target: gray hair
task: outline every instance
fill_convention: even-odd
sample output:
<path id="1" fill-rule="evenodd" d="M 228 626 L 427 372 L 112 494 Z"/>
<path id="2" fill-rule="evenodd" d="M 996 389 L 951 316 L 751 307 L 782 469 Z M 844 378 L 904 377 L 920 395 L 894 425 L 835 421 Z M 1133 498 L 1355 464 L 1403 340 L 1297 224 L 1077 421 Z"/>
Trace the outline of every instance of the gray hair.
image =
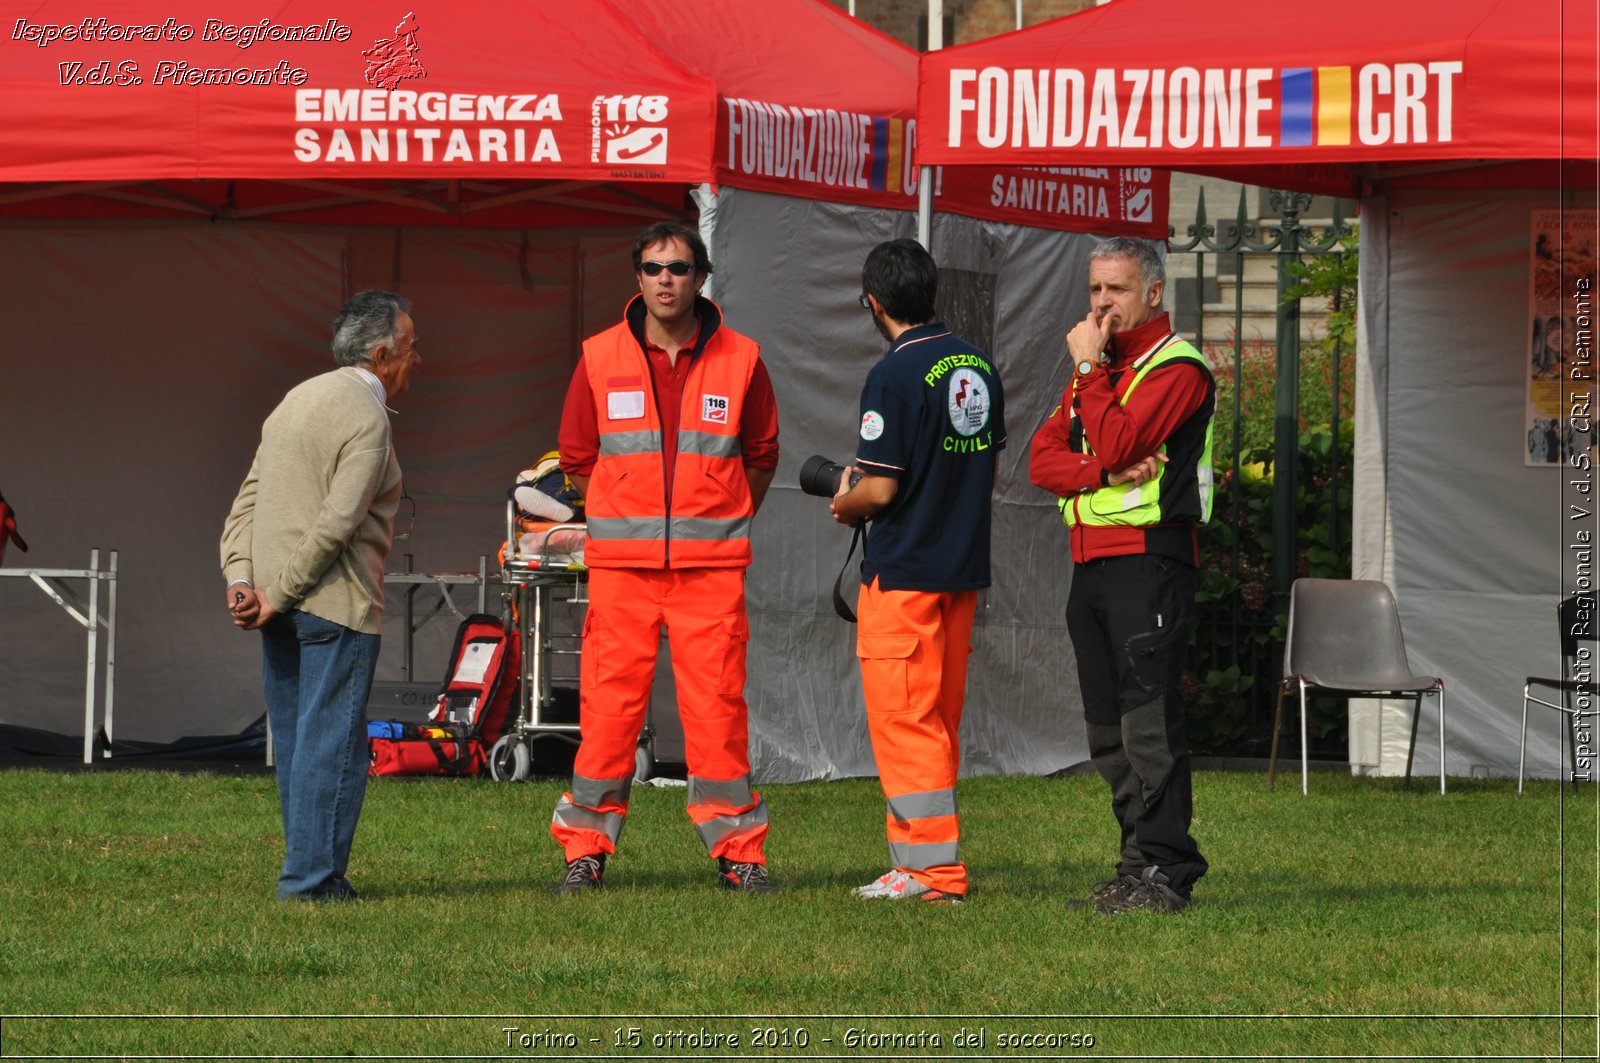
<path id="1" fill-rule="evenodd" d="M 1147 297 L 1153 285 L 1158 282 L 1165 283 L 1164 263 L 1153 242 L 1129 237 L 1113 237 L 1104 240 L 1093 247 L 1089 256 L 1091 260 L 1118 257 L 1127 257 L 1134 260 L 1139 269 L 1143 284 L 1141 298 Z"/>
<path id="2" fill-rule="evenodd" d="M 371 363 L 375 348 L 386 345 L 393 346 L 397 340 L 397 316 L 401 313 L 409 314 L 411 307 L 409 300 L 395 293 L 381 290 L 370 290 L 356 294 L 343 305 L 333 322 L 332 354 L 340 366 L 357 366 Z"/>

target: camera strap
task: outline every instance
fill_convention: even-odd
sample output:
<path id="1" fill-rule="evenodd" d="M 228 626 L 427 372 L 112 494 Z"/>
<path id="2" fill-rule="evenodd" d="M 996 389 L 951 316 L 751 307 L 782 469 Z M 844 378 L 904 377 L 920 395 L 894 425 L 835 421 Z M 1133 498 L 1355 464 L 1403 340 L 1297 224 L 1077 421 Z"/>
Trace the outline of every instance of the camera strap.
<path id="1" fill-rule="evenodd" d="M 844 598 L 842 589 L 846 575 L 850 567 L 850 562 L 858 542 L 862 544 L 863 561 L 858 563 L 857 573 L 864 563 L 865 543 L 867 536 L 866 525 L 864 521 L 856 525 L 849 550 L 833 589 L 833 602 L 836 614 L 847 622 L 856 623 L 857 619 L 856 615 Z"/>

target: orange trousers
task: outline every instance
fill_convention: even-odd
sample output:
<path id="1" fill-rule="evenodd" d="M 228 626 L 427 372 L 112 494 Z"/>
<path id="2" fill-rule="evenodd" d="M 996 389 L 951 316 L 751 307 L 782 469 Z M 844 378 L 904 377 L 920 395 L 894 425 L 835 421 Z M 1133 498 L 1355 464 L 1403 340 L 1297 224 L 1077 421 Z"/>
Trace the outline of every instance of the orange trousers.
<path id="1" fill-rule="evenodd" d="M 748 627 L 744 595 L 744 567 L 667 570 L 597 568 L 589 571 L 590 604 L 584 628 L 580 673 L 580 743 L 571 788 L 557 804 L 550 829 L 569 861 L 585 855 L 613 852 L 625 822 L 639 736 L 646 720 L 662 626 L 668 630 L 688 767 L 687 810 L 711 856 L 762 864 L 768 812 L 759 794 L 749 789 L 748 718 L 744 695 Z"/>
<path id="2" fill-rule="evenodd" d="M 956 895 L 967 892 L 967 873 L 958 853 L 959 829 L 956 788 L 960 757 L 958 732 L 961 719 L 977 592 L 884 591 L 875 582 L 862 588 L 858 606 L 858 646 L 869 731 L 879 776 L 887 801 L 886 823 L 891 863 L 928 887 Z"/>

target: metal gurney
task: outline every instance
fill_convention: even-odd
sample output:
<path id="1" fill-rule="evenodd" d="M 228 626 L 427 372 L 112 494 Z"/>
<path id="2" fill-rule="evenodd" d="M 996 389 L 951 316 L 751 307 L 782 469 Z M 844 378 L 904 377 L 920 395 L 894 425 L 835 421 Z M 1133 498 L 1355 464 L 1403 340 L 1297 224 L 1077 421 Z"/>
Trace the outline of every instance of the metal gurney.
<path id="1" fill-rule="evenodd" d="M 528 777 L 532 762 L 531 741 L 551 736 L 577 745 L 579 732 L 577 720 L 553 720 L 555 679 L 576 688 L 581 641 L 581 619 L 560 634 L 554 630 L 556 606 L 569 613 L 586 606 L 585 586 L 587 571 L 582 559 L 587 533 L 583 524 L 539 524 L 525 527 L 519 522 L 515 502 L 507 502 L 506 545 L 502 561 L 507 626 L 517 625 L 520 647 L 515 721 L 490 750 L 489 767 L 493 779 L 518 782 Z M 571 668 L 561 667 L 557 676 L 557 661 L 570 661 Z"/>

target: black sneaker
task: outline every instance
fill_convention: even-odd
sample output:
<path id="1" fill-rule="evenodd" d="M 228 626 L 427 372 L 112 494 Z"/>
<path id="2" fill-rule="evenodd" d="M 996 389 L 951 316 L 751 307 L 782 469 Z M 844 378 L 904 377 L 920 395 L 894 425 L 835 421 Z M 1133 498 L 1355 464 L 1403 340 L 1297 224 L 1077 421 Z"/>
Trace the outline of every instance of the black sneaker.
<path id="1" fill-rule="evenodd" d="M 324 887 L 316 891 L 295 895 L 292 899 L 299 901 L 314 903 L 336 903 L 359 901 L 359 893 L 351 886 L 347 880 L 341 877 L 332 880 Z"/>
<path id="2" fill-rule="evenodd" d="M 603 884 L 602 877 L 605 860 L 605 853 L 598 853 L 580 857 L 568 862 L 565 873 L 561 881 L 553 890 L 554 894 L 569 896 L 579 894 L 587 890 L 600 888 Z"/>
<path id="3" fill-rule="evenodd" d="M 1095 907 L 1098 911 L 1105 905 L 1121 903 L 1130 893 L 1140 885 L 1140 877 L 1128 874 L 1118 874 L 1112 878 L 1096 885 L 1088 897 L 1067 901 L 1069 908 Z"/>
<path id="4" fill-rule="evenodd" d="M 767 872 L 764 865 L 750 862 L 735 862 L 725 858 L 719 858 L 719 884 L 726 889 L 756 894 L 770 894 L 776 892 L 774 887 L 769 884 Z"/>
<path id="5" fill-rule="evenodd" d="M 1118 901 L 1096 906 L 1102 914 L 1117 915 L 1135 911 L 1151 911 L 1163 914 L 1171 914 L 1182 911 L 1189 906 L 1189 898 L 1176 892 L 1170 885 L 1170 879 L 1155 866 L 1147 866 L 1144 871 L 1138 885 Z"/>

